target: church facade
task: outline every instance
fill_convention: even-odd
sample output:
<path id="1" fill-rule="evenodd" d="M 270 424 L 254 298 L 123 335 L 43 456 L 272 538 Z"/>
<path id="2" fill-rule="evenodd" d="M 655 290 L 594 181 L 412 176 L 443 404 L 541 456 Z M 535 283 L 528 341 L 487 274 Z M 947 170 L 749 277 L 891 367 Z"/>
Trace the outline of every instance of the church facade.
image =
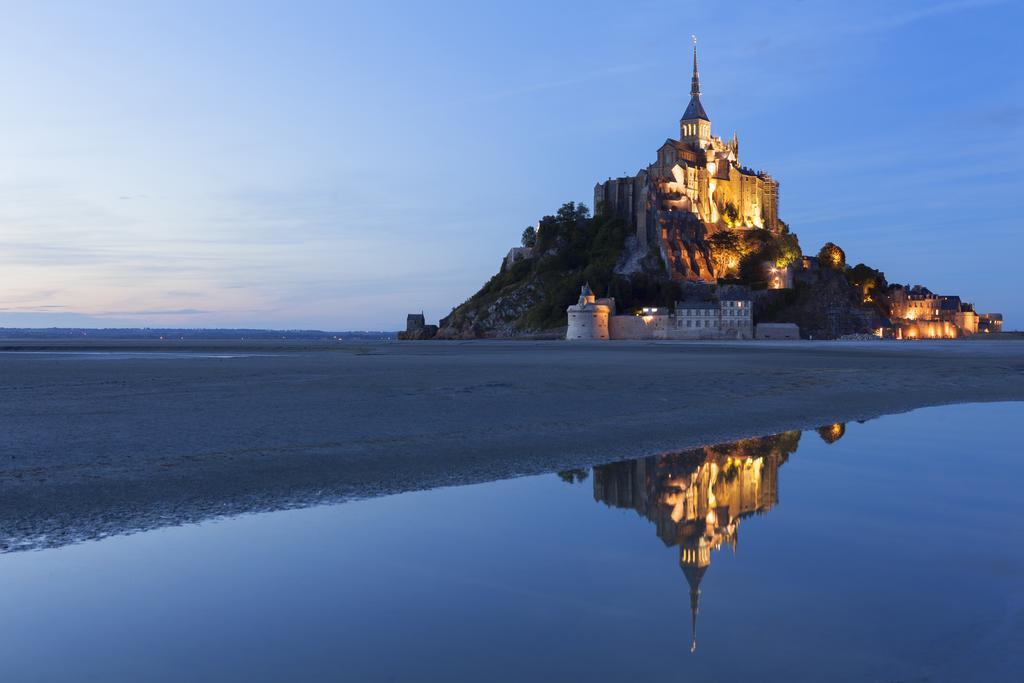
<path id="1" fill-rule="evenodd" d="M 634 225 L 639 249 L 644 253 L 652 246 L 658 248 L 673 280 L 714 282 L 718 275 L 704 240 L 720 230 L 761 228 L 776 232 L 780 230 L 778 215 L 778 183 L 763 171 L 754 171 L 740 164 L 738 138 L 735 134 L 727 141 L 713 135 L 711 121 L 702 104 L 695 44 L 690 101 L 679 123 L 679 138 L 666 140 L 658 149 L 655 161 L 636 175 L 607 180 L 596 185 L 594 191 L 594 206 L 597 213 L 618 215 Z"/>

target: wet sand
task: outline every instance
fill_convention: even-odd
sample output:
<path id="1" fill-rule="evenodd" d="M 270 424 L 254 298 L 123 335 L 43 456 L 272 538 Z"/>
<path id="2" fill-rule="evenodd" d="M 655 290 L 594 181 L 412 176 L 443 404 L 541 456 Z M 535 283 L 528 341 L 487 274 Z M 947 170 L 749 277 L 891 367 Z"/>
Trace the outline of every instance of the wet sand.
<path id="1" fill-rule="evenodd" d="M 271 342 L 133 343 L 27 342 L 0 343 L 0 541 L 6 550 L 59 545 L 83 539 L 235 514 L 584 466 L 750 436 L 871 417 L 936 404 L 1024 399 L 1024 341 L 886 343 L 796 342 L 766 343 L 625 342 L 572 344 L 561 342 Z"/>

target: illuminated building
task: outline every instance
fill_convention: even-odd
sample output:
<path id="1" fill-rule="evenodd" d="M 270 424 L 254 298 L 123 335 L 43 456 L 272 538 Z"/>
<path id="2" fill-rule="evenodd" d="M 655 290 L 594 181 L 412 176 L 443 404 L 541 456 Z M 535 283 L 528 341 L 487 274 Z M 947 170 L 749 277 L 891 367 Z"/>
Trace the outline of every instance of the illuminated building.
<path id="1" fill-rule="evenodd" d="M 1002 331 L 1002 325 L 1003 321 L 1002 314 L 996 313 L 991 313 L 987 314 L 979 314 L 978 331 L 985 333 L 997 333 Z"/>
<path id="2" fill-rule="evenodd" d="M 691 651 L 695 650 L 701 582 L 711 562 L 712 552 L 725 545 L 736 548 L 740 521 L 745 517 L 770 510 L 778 501 L 778 469 L 797 448 L 801 432 L 787 432 L 780 434 L 602 466 L 594 468 L 594 499 L 611 506 L 632 509 L 655 524 L 658 536 L 666 545 L 679 547 L 681 568 L 689 586 L 691 626 Z"/>
<path id="3" fill-rule="evenodd" d="M 695 41 L 689 103 L 679 123 L 679 138 L 666 140 L 657 151 L 656 161 L 632 176 L 610 179 L 595 186 L 594 203 L 595 211 L 622 216 L 635 226 L 639 253 L 646 253 L 651 244 L 658 249 L 672 279 L 713 282 L 718 277 L 708 249 L 702 246 L 705 237 L 721 230 L 763 228 L 776 232 L 780 229 L 778 214 L 778 184 L 767 173 L 754 171 L 739 163 L 739 138 L 734 134 L 728 142 L 711 134 L 711 121 L 702 103 Z"/>
<path id="4" fill-rule="evenodd" d="M 921 285 L 893 285 L 889 288 L 890 312 L 895 334 L 898 338 L 911 339 L 957 338 L 978 333 L 981 319 L 988 321 L 997 319 L 1001 322 L 1001 314 L 977 314 L 972 304 L 962 302 L 959 296 L 951 295 L 937 295 Z M 991 329 L 986 324 L 985 329 Z"/>
<path id="5" fill-rule="evenodd" d="M 674 309 L 645 307 L 635 315 L 615 315 L 615 298 L 596 299 L 588 284 L 583 286 L 578 302 L 567 308 L 568 325 L 566 336 L 567 340 L 648 339 L 753 339 L 753 304 L 745 288 L 725 288 L 717 297 L 698 300 L 677 301 Z"/>

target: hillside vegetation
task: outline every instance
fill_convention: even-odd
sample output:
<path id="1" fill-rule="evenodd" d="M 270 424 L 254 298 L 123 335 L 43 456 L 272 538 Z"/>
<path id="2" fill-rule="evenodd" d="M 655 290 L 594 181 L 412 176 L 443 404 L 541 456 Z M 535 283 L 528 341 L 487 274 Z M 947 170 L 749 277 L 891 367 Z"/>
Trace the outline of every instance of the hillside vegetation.
<path id="1" fill-rule="evenodd" d="M 570 202 L 540 221 L 538 230 L 528 228 L 523 235 L 524 244 L 533 248 L 533 256 L 504 264 L 482 288 L 440 321 L 439 338 L 508 337 L 556 333 L 566 326 L 566 308 L 577 301 L 582 284 L 589 283 L 598 297 L 615 297 L 618 312 L 630 312 L 644 306 L 673 306 L 678 299 L 692 295 L 701 288 L 671 280 L 660 253 L 654 247 L 648 254 L 637 254 L 633 228 L 623 219 L 609 215 L 592 216 L 587 206 Z M 827 262 L 823 275 L 799 284 L 795 290 L 765 292 L 756 298 L 761 319 L 800 322 L 821 335 L 827 308 L 834 320 L 837 306 L 847 310 L 845 329 L 864 328 L 858 308 L 866 305 L 878 315 L 886 315 L 884 275 L 861 264 L 850 270 L 839 248 L 829 242 L 819 255 Z M 798 265 L 802 252 L 798 239 L 785 225 L 780 235 L 763 229 L 719 230 L 705 242 L 723 284 L 744 284 L 756 292 L 767 288 L 765 267 Z"/>
<path id="2" fill-rule="evenodd" d="M 480 290 L 441 321 L 441 337 L 510 336 L 535 333 L 565 327 L 565 308 L 578 299 L 581 286 L 588 281 L 601 295 L 615 296 L 620 307 L 651 305 L 654 301 L 670 306 L 678 292 L 678 286 L 664 278 L 643 272 L 625 276 L 615 274 L 615 267 L 632 230 L 624 220 L 613 217 L 592 217 L 586 205 L 569 202 L 561 207 L 556 214 L 542 219 L 533 244 L 534 257 L 520 260 L 499 270 Z"/>

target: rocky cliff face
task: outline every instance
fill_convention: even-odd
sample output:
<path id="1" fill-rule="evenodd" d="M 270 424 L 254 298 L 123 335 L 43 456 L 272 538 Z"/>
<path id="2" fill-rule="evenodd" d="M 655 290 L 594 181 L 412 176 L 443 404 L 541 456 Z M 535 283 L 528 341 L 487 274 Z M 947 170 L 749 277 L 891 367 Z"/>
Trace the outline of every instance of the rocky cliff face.
<path id="1" fill-rule="evenodd" d="M 661 226 L 666 233 L 665 246 L 670 279 L 681 281 L 714 281 L 715 277 L 711 247 L 707 240 L 707 229 L 702 221 L 691 213 L 685 212 L 662 213 Z"/>
<path id="2" fill-rule="evenodd" d="M 531 282 L 517 283 L 502 290 L 496 298 L 475 302 L 471 300 L 453 310 L 451 314 L 440 321 L 440 327 L 435 338 L 442 339 L 468 339 L 489 337 L 506 338 L 535 334 L 540 331 L 523 325 L 522 322 L 528 312 L 540 302 L 542 295 L 535 283 Z"/>
<path id="3" fill-rule="evenodd" d="M 755 322 L 790 322 L 798 324 L 804 338 L 832 339 L 851 334 L 869 334 L 883 324 L 883 318 L 876 309 L 863 307 L 856 288 L 851 287 L 843 271 L 826 269 L 807 277 L 801 277 L 793 290 L 764 290 L 754 293 Z"/>

